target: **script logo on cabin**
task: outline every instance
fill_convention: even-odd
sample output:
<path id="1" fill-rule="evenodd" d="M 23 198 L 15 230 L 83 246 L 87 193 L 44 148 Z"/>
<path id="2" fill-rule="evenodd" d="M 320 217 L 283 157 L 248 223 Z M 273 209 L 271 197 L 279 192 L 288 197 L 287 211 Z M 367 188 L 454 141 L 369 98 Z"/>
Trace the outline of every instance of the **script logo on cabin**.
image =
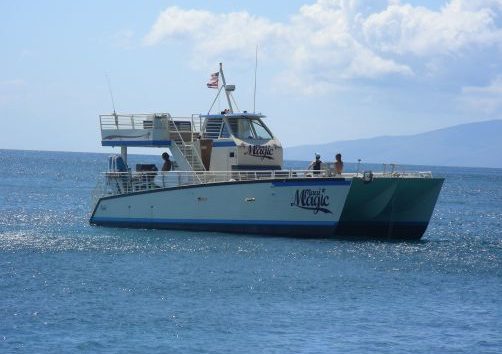
<path id="1" fill-rule="evenodd" d="M 314 214 L 318 214 L 319 212 L 328 213 L 333 213 L 326 207 L 329 207 L 329 197 L 326 193 L 325 187 L 318 189 L 297 189 L 295 193 L 293 201 L 290 206 L 295 206 L 304 209 L 308 210 L 312 210 Z"/>
<path id="2" fill-rule="evenodd" d="M 274 158 L 273 155 L 274 151 L 273 147 L 266 145 L 249 145 L 247 149 L 247 152 L 243 153 L 245 154 L 263 159 L 268 159 L 272 160 Z"/>

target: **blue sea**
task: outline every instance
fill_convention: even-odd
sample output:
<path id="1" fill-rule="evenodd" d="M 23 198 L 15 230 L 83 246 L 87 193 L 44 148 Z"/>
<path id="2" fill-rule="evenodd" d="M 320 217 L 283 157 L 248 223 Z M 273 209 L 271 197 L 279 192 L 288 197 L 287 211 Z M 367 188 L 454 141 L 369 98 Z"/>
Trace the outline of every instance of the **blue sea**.
<path id="1" fill-rule="evenodd" d="M 92 193 L 99 173 L 106 168 L 107 158 L 105 154 L 0 150 L 0 353 L 108 352 L 115 353 L 418 353 L 502 353 L 502 169 L 420 167 L 446 179 L 428 230 L 420 242 L 390 242 L 313 239 L 153 230 L 135 230 L 97 227 L 88 225 Z M 154 161 L 160 164 L 159 156 L 131 156 L 131 162 Z"/>

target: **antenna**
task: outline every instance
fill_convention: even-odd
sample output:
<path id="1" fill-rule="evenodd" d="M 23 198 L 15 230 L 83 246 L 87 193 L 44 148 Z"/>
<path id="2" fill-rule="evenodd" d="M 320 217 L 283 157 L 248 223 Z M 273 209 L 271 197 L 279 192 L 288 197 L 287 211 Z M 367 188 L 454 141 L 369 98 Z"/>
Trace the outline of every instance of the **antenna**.
<path id="1" fill-rule="evenodd" d="M 113 114 L 116 115 L 116 112 L 115 107 L 113 94 L 111 84 L 109 77 L 107 73 L 105 73 L 106 79 L 107 79 L 108 87 L 112 103 L 113 110 Z"/>
<path id="2" fill-rule="evenodd" d="M 253 105 L 253 113 L 255 113 L 256 99 L 256 91 L 257 75 L 257 71 L 258 53 L 258 45 L 256 45 L 255 56 L 255 62 L 254 81 L 254 86 Z"/>

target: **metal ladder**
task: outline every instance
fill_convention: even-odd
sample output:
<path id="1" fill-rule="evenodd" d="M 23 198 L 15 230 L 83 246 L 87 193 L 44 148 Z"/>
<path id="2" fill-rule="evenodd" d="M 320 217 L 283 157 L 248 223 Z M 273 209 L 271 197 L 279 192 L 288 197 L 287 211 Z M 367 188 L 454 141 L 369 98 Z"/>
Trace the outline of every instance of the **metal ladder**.
<path id="1" fill-rule="evenodd" d="M 221 128 L 223 120 L 222 118 L 213 118 L 207 120 L 204 135 L 205 138 L 214 140 L 219 138 Z"/>
<path id="2" fill-rule="evenodd" d="M 201 172 L 206 170 L 202 162 L 200 157 L 193 144 L 186 144 L 183 140 L 179 139 L 174 139 L 175 145 L 180 151 L 186 161 L 193 171 L 197 172 Z"/>
<path id="3" fill-rule="evenodd" d="M 172 140 L 175 144 L 171 147 L 171 151 L 178 160 L 181 156 L 184 161 L 183 161 L 186 165 L 187 169 L 196 172 L 202 172 L 206 170 L 202 162 L 202 160 L 193 143 L 193 141 L 188 142 L 190 143 L 185 142 L 175 122 L 171 119 L 169 123 L 169 127 L 171 134 Z M 191 133 L 193 136 L 193 127 Z"/>

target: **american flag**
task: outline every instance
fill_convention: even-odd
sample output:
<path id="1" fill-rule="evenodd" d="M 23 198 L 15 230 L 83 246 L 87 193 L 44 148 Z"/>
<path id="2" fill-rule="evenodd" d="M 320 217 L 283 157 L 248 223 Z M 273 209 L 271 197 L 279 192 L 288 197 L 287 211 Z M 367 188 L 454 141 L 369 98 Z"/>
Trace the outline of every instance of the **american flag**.
<path id="1" fill-rule="evenodd" d="M 207 84 L 208 89 L 209 88 L 213 88 L 217 89 L 218 88 L 219 78 L 219 72 L 215 72 L 217 73 L 212 73 L 210 79 Z"/>

